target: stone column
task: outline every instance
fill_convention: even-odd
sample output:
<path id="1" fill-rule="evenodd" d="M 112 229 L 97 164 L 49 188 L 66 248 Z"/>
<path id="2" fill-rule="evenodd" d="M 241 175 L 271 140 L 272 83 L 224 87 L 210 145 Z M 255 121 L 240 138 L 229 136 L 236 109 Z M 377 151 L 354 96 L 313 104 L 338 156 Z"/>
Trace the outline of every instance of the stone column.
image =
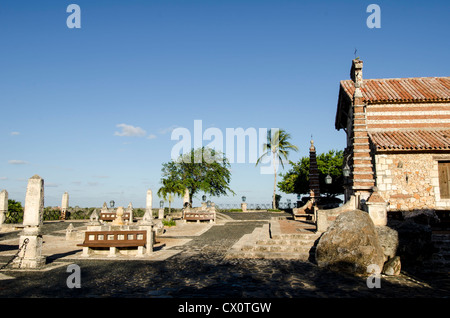
<path id="1" fill-rule="evenodd" d="M 146 211 L 147 217 L 149 216 L 153 217 L 152 208 L 152 190 L 150 189 L 148 189 L 146 199 Z"/>
<path id="2" fill-rule="evenodd" d="M 154 229 L 153 218 L 149 216 L 152 214 L 147 210 L 143 218 L 139 223 L 139 229 L 142 230 L 146 230 L 147 234 L 146 235 L 146 239 L 145 254 L 149 255 L 153 253 L 153 246 L 155 241 L 155 237 L 156 235 Z"/>
<path id="3" fill-rule="evenodd" d="M 8 193 L 6 190 L 2 190 L 0 193 L 0 227 L 1 227 L 5 220 L 7 211 L 8 211 Z"/>
<path id="4" fill-rule="evenodd" d="M 189 189 L 187 188 L 186 187 L 185 192 L 183 199 L 183 208 L 186 207 L 186 204 L 187 202 L 190 208 L 190 198 Z"/>
<path id="5" fill-rule="evenodd" d="M 61 220 L 65 220 L 66 218 L 66 213 L 69 206 L 69 194 L 66 192 L 65 192 L 62 197 L 61 210 Z"/>
<path id="6" fill-rule="evenodd" d="M 129 215 L 129 219 L 128 223 L 131 224 L 133 223 L 133 217 L 134 219 L 133 213 L 133 209 L 132 202 L 130 202 L 126 210 L 126 213 L 130 214 Z"/>
<path id="7" fill-rule="evenodd" d="M 14 268 L 39 268 L 46 264 L 46 258 L 42 254 L 42 248 L 43 240 L 41 232 L 41 227 L 43 223 L 44 193 L 44 181 L 39 175 L 35 175 L 29 179 L 26 194 L 23 221 L 24 228 L 19 241 L 19 248 L 22 247 L 18 257 L 14 260 L 13 265 Z"/>
<path id="8" fill-rule="evenodd" d="M 241 208 L 243 212 L 247 212 L 247 203 L 243 202 L 245 203 L 241 203 Z"/>

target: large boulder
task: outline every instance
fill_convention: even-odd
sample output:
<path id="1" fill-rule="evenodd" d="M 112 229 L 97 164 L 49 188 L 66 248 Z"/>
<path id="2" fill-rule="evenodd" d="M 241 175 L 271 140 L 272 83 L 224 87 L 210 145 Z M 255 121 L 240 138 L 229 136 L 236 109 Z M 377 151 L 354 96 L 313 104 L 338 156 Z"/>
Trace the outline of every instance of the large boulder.
<path id="1" fill-rule="evenodd" d="M 382 271 L 385 259 L 383 249 L 379 241 L 377 232 L 375 226 L 368 213 L 360 210 L 353 210 L 340 214 L 327 230 L 321 237 L 316 248 L 316 260 L 319 267 L 326 268 L 331 270 L 347 272 L 358 275 L 368 275 L 367 271 L 370 264 L 376 270 L 375 275 Z"/>

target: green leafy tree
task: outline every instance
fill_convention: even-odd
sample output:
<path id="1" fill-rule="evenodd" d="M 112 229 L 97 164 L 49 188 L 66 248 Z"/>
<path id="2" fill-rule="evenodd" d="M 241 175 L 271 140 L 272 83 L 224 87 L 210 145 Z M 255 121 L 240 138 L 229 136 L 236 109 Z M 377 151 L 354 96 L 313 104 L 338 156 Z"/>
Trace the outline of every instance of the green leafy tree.
<path id="1" fill-rule="evenodd" d="M 169 204 L 169 213 L 171 213 L 171 202 L 172 204 L 174 198 L 173 195 L 181 196 L 185 193 L 184 192 L 185 187 L 184 186 L 176 176 L 170 176 L 170 175 L 163 179 L 161 181 L 162 185 L 157 192 L 157 195 L 165 200 L 168 200 Z"/>
<path id="2" fill-rule="evenodd" d="M 317 164 L 319 172 L 319 176 L 320 192 L 328 197 L 334 197 L 344 193 L 342 172 L 343 158 L 343 151 L 331 150 L 329 152 L 320 154 L 317 157 Z M 310 158 L 309 157 L 303 157 L 297 162 L 290 161 L 292 168 L 286 173 L 281 175 L 282 179 L 278 184 L 278 188 L 284 193 L 307 194 L 309 193 L 309 178 Z M 332 183 L 329 185 L 325 183 L 325 177 L 329 174 L 332 178 Z"/>
<path id="3" fill-rule="evenodd" d="M 10 199 L 8 199 L 8 211 L 6 215 L 5 216 L 5 222 L 8 223 L 19 223 L 23 222 L 23 215 L 24 209 L 22 206 L 21 202 Z"/>
<path id="4" fill-rule="evenodd" d="M 265 156 L 272 156 L 272 161 L 274 172 L 274 183 L 272 201 L 273 205 L 273 209 L 277 209 L 276 198 L 276 187 L 277 167 L 276 163 L 279 161 L 284 169 L 284 160 L 288 161 L 289 151 L 298 151 L 298 147 L 290 143 L 289 140 L 291 137 L 289 133 L 282 129 L 278 129 L 272 134 L 271 130 L 268 131 L 267 136 L 267 142 L 263 144 L 263 153 L 256 163 L 257 166 Z"/>
<path id="5" fill-rule="evenodd" d="M 181 155 L 175 162 L 174 160 L 163 164 L 162 173 L 162 178 L 161 182 L 164 186 L 165 182 L 169 184 L 173 183 L 178 191 L 181 187 L 183 192 L 177 191 L 171 192 L 179 195 L 184 194 L 184 189 L 189 189 L 190 201 L 192 205 L 192 199 L 199 190 L 212 196 L 228 195 L 228 192 L 235 194 L 229 186 L 231 179 L 230 163 L 222 153 L 209 148 L 202 147 L 197 149 L 192 149 L 189 153 Z"/>
<path id="6" fill-rule="evenodd" d="M 23 209 L 21 202 L 10 199 L 8 199 L 8 212 L 14 212 L 23 213 L 24 210 Z"/>

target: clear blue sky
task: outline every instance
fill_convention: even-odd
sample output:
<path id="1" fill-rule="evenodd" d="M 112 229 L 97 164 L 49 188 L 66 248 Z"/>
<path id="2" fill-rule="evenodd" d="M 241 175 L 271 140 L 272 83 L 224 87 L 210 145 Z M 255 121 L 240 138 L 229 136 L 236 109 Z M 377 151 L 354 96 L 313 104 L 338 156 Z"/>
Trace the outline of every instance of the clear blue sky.
<path id="1" fill-rule="evenodd" d="M 62 194 L 68 190 L 72 206 L 99 206 L 113 199 L 119 205 L 145 206 L 146 189 L 152 188 L 156 207 L 162 163 L 169 161 L 171 149 L 175 145 L 170 132 L 173 127 L 184 127 L 193 131 L 194 120 L 202 120 L 203 128 L 216 127 L 225 132 L 226 128 L 284 128 L 301 151 L 291 154 L 290 159 L 295 161 L 308 154 L 309 141 L 312 134 L 319 153 L 345 147 L 345 133 L 333 128 L 340 80 L 348 78 L 355 47 L 359 56 L 364 62 L 363 78 L 382 78 L 428 76 L 450 76 L 449 52 L 450 6 L 449 1 L 377 1 L 193 0 L 99 1 L 29 1 L 3 0 L 0 4 L 0 101 L 1 113 L 0 136 L 0 189 L 7 189 L 10 198 L 23 202 L 28 178 L 38 173 L 45 181 L 45 206 L 60 206 Z M 270 202 L 274 175 L 264 175 L 252 164 L 233 164 L 231 187 L 238 195 L 211 199 L 216 202 L 239 203 L 243 194 L 248 202 Z M 81 29 L 68 29 L 66 7 L 73 2 L 81 7 Z M 381 29 L 368 29 L 366 7 L 373 2 L 381 7 Z M 141 129 L 123 130 L 120 123 Z M 295 197 L 282 194 L 282 200 Z"/>

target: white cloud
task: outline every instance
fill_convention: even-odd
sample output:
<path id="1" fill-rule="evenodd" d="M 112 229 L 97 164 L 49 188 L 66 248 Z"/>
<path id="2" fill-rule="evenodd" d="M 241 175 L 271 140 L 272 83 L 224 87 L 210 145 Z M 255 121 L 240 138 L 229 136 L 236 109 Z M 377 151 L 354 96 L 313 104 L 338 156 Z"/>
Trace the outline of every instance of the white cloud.
<path id="1" fill-rule="evenodd" d="M 132 125 L 123 124 L 119 124 L 115 126 L 122 129 L 122 131 L 118 132 L 117 131 L 113 134 L 117 136 L 136 137 L 143 137 L 146 135 L 146 131 L 139 127 L 132 126 Z"/>
<path id="2" fill-rule="evenodd" d="M 14 131 L 9 134 L 12 136 L 20 135 L 20 132 Z"/>
<path id="3" fill-rule="evenodd" d="M 148 135 L 147 139 L 156 139 L 157 137 L 157 136 L 153 134 L 149 134 L 151 135 Z"/>
<path id="4" fill-rule="evenodd" d="M 8 163 L 14 165 L 18 165 L 27 164 L 29 163 L 23 160 L 9 160 Z"/>
<path id="5" fill-rule="evenodd" d="M 8 180 L 8 177 L 0 177 L 0 180 Z"/>
<path id="6" fill-rule="evenodd" d="M 172 125 L 172 126 L 165 128 L 159 130 L 160 135 L 161 134 L 164 134 L 171 133 L 174 129 L 178 127 L 177 125 Z"/>

